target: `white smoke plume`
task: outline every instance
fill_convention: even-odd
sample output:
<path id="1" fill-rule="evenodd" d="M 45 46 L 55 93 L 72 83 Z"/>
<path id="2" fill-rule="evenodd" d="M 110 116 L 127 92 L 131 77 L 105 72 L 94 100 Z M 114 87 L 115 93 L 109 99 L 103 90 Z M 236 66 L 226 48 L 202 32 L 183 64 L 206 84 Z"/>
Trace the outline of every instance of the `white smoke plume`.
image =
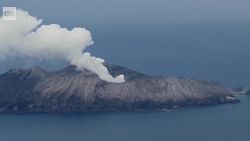
<path id="1" fill-rule="evenodd" d="M 110 82 L 119 83 L 124 82 L 124 76 L 120 75 L 114 78 L 109 72 L 107 68 L 103 64 L 104 60 L 93 56 L 89 53 L 84 51 L 87 47 L 93 44 L 92 38 L 90 32 L 84 28 L 79 27 L 69 30 L 66 28 L 62 28 L 59 24 L 42 25 L 42 20 L 32 16 L 28 12 L 21 10 L 17 10 L 17 19 L 14 21 L 4 21 L 1 16 L 0 19 L 0 62 L 14 56 L 31 58 L 43 60 L 63 60 L 67 61 L 71 64 L 76 66 L 80 70 L 85 68 L 97 74 L 100 79 Z"/>

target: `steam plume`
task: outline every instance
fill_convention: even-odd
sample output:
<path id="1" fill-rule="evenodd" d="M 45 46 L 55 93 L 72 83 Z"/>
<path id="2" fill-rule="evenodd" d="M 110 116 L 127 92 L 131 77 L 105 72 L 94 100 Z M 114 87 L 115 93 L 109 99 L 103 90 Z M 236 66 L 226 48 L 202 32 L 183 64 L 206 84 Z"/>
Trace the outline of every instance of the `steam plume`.
<path id="1" fill-rule="evenodd" d="M 30 16 L 28 12 L 21 10 L 17 10 L 17 20 L 13 21 L 4 21 L 1 16 L 0 23 L 0 62 L 11 57 L 15 56 L 32 58 L 42 60 L 63 60 L 67 61 L 71 64 L 76 66 L 79 70 L 85 68 L 97 74 L 100 79 L 110 82 L 119 83 L 125 81 L 123 75 L 120 75 L 114 78 L 109 72 L 107 68 L 103 64 L 104 60 L 93 56 L 89 53 L 84 51 L 87 47 L 93 44 L 91 33 L 87 30 L 85 28 L 77 27 L 70 30 L 61 27 L 58 24 L 42 25 L 42 20 L 32 16 Z"/>

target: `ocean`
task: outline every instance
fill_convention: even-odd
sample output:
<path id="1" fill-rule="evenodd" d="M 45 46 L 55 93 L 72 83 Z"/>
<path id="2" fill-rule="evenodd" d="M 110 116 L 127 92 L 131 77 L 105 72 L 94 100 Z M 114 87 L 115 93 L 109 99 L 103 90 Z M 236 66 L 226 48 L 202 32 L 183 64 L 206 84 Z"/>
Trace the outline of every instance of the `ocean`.
<path id="1" fill-rule="evenodd" d="M 12 115 L 0 114 L 0 140 L 3 141 L 60 141 L 167 141 L 227 141 L 233 141 L 237 140 L 242 141 L 249 141 L 250 135 L 250 114 L 249 110 L 250 104 L 250 97 L 244 96 L 239 96 L 242 102 L 237 104 L 229 104 L 213 106 L 183 108 L 169 111 L 153 112 L 119 112 L 97 113 L 88 113 L 69 115 L 43 114 Z"/>

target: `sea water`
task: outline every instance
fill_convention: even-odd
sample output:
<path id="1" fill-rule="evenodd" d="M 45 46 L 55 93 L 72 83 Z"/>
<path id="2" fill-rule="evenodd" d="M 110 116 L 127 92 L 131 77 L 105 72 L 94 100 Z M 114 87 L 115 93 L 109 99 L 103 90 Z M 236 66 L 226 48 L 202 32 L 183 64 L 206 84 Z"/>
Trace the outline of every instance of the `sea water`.
<path id="1" fill-rule="evenodd" d="M 249 110 L 250 106 L 250 97 L 240 96 L 242 102 L 237 104 L 229 104 L 213 106 L 183 108 L 170 111 L 154 112 L 119 112 L 97 113 L 91 113 L 68 115 L 46 114 L 11 115 L 1 114 L 0 117 L 0 141 L 237 141 L 249 141 L 250 137 L 250 114 Z"/>

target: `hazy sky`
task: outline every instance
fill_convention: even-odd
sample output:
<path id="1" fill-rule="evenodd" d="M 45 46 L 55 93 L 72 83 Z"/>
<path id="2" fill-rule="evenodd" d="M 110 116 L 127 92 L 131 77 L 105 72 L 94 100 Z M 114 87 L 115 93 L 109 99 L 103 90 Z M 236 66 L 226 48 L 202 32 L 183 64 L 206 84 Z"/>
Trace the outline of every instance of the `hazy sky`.
<path id="1" fill-rule="evenodd" d="M 105 24 L 112 25 L 121 24 L 123 25 L 131 23 L 131 24 L 156 23 L 181 22 L 213 22 L 236 21 L 249 21 L 250 15 L 249 0 L 74 0 L 70 1 L 66 0 L 44 0 L 40 1 L 28 0 L 2 0 L 0 3 L 4 6 L 13 6 L 20 7 L 31 12 L 35 15 L 40 16 L 49 21 L 64 22 L 64 20 L 72 20 L 72 23 L 82 23 L 88 25 L 101 25 Z"/>
<path id="2" fill-rule="evenodd" d="M 85 27 L 91 31 L 95 44 L 89 48 L 90 52 L 94 55 L 105 59 L 107 62 L 126 66 L 143 72 L 156 74 L 180 76 L 186 76 L 201 79 L 218 80 L 228 85 L 241 85 L 250 86 L 250 66 L 249 62 L 250 58 L 250 0 L 74 0 L 70 1 L 66 0 L 44 0 L 40 1 L 30 0 L 0 0 L 0 6 L 14 6 L 29 11 L 32 15 L 43 19 L 45 24 L 57 23 L 65 27 L 72 28 L 76 26 Z M 9 67 L 7 64 L 0 64 L 0 71 Z"/>

